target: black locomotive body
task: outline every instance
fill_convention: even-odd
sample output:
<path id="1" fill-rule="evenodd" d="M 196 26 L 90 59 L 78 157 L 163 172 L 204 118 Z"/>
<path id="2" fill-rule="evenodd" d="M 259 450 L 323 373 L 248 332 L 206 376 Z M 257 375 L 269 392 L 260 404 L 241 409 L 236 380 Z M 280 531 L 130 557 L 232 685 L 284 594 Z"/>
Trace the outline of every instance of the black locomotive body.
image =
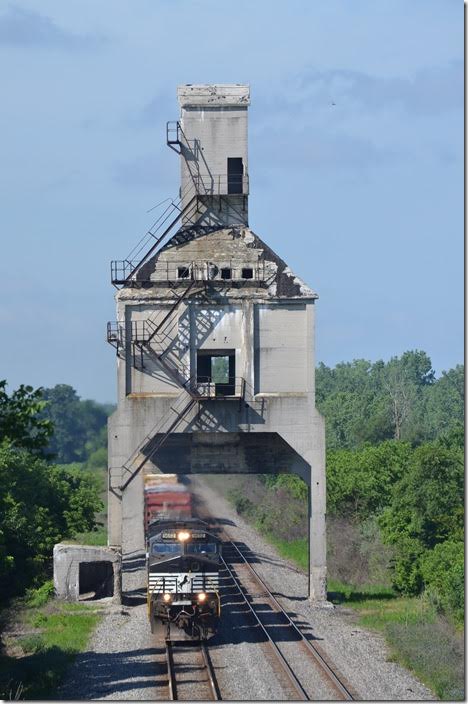
<path id="1" fill-rule="evenodd" d="M 152 632 L 164 637 L 182 640 L 207 639 L 215 634 L 220 614 L 219 573 L 221 565 L 221 544 L 218 538 L 208 531 L 208 526 L 200 519 L 157 519 L 149 524 L 147 534 L 148 598 L 148 613 Z"/>

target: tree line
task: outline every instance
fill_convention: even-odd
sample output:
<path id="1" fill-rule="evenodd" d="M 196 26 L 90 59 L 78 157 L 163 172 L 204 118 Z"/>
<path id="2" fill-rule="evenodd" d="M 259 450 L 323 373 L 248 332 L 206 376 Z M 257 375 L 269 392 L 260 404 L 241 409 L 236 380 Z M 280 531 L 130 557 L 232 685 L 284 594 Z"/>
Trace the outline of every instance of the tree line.
<path id="1" fill-rule="evenodd" d="M 329 449 L 355 449 L 366 443 L 375 444 L 391 439 L 406 441 L 414 445 L 432 441 L 464 422 L 464 365 L 458 365 L 436 379 L 429 356 L 424 351 L 407 351 L 399 357 L 392 357 L 388 362 L 378 361 L 374 363 L 361 359 L 339 364 L 332 368 L 320 363 L 316 372 L 316 403 L 325 418 L 327 445 Z"/>

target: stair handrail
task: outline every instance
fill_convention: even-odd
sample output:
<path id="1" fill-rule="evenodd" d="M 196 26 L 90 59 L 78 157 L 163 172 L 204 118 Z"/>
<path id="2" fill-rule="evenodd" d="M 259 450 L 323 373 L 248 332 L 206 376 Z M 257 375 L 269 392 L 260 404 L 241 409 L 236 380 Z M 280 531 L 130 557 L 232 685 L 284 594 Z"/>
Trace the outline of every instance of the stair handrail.
<path id="1" fill-rule="evenodd" d="M 135 264 L 133 262 L 129 262 L 131 267 L 131 271 L 125 279 L 125 283 L 129 283 L 150 256 L 154 256 L 157 252 L 158 248 L 176 224 L 181 218 L 192 210 L 196 211 L 198 195 L 194 195 L 183 208 L 177 208 L 178 212 L 174 218 L 158 238 L 154 238 L 154 242 L 141 259 Z"/>

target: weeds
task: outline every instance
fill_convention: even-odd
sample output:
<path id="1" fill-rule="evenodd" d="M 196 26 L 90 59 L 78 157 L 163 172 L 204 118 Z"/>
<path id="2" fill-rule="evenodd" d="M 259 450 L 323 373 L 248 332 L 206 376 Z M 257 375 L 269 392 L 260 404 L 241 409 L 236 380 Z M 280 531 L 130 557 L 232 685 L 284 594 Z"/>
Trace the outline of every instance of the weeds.
<path id="1" fill-rule="evenodd" d="M 385 586 L 378 586 L 358 588 L 329 579 L 329 597 L 334 603 L 349 606 L 356 610 L 361 626 L 381 631 L 391 649 L 389 660 L 405 666 L 411 670 L 444 701 L 464 700 L 464 659 L 463 636 L 454 629 L 444 618 L 439 615 L 430 600 L 424 597 L 400 597 Z"/>
<path id="2" fill-rule="evenodd" d="M 102 546 L 107 545 L 108 536 L 107 535 L 107 530 L 103 527 L 97 528 L 97 530 L 86 532 L 76 534 L 73 541 L 66 541 L 91 546 Z"/>
<path id="3" fill-rule="evenodd" d="M 46 583 L 41 588 L 34 590 L 23 600 L 18 615 L 22 624 L 38 629 L 36 633 L 29 633 L 10 642 L 7 635 L 5 639 L 6 647 L 0 656 L 0 697 L 8 699 L 14 692 L 21 691 L 21 699 L 41 699 L 50 698 L 61 682 L 68 668 L 78 653 L 85 649 L 90 636 L 100 618 L 99 614 L 89 612 L 89 607 L 83 604 L 69 604 L 50 600 L 50 583 Z"/>
<path id="4" fill-rule="evenodd" d="M 54 585 L 52 580 L 48 580 L 43 585 L 38 588 L 27 590 L 25 597 L 25 603 L 28 608 L 39 608 L 48 602 L 51 597 L 52 599 L 54 592 Z"/>
<path id="5" fill-rule="evenodd" d="M 419 622 L 413 623 L 409 626 L 401 623 L 388 623 L 385 629 L 385 636 L 392 648 L 395 660 L 408 667 L 432 688 L 440 699 L 449 701 L 464 700 L 464 658 L 463 637 L 455 638 L 450 627 L 439 615 L 431 623 Z"/>

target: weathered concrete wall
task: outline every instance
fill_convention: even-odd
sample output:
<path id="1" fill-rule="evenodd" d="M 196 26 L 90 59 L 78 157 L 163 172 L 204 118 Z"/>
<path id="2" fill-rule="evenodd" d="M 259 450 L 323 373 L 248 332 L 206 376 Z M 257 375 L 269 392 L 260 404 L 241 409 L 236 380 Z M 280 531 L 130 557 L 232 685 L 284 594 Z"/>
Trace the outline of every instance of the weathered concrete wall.
<path id="1" fill-rule="evenodd" d="M 227 157 L 242 158 L 245 174 L 243 193 L 247 193 L 248 158 L 247 133 L 247 111 L 250 100 L 250 92 L 248 86 L 234 85 L 191 85 L 178 87 L 178 97 L 181 110 L 180 120 L 185 138 L 182 147 L 181 172 L 181 191 L 184 196 L 183 206 L 189 201 L 192 195 L 191 184 L 198 179 L 204 186 L 198 191 L 216 194 L 227 193 Z M 206 217 L 204 223 L 219 224 L 224 223 L 231 224 L 235 222 L 248 224 L 247 201 L 237 198 L 229 204 L 224 202 L 224 211 L 215 205 L 220 200 L 215 198 L 209 207 L 211 218 Z"/>
<path id="2" fill-rule="evenodd" d="M 58 598 L 73 601 L 78 601 L 80 597 L 80 565 L 82 569 L 81 579 L 83 588 L 83 581 L 85 577 L 85 588 L 89 585 L 90 591 L 96 591 L 96 598 L 104 598 L 108 590 L 112 591 L 112 599 L 114 603 L 121 603 L 121 551 L 108 547 L 97 547 L 59 543 L 54 546 L 53 554 L 54 586 L 55 592 Z M 99 563 L 111 563 L 112 571 L 110 576 L 111 584 L 100 573 Z M 93 581 L 89 576 L 93 568 L 93 562 L 96 566 L 96 578 L 94 582 L 94 589 L 92 589 Z M 84 565 L 87 570 L 82 570 Z"/>
<path id="3" fill-rule="evenodd" d="M 307 350 L 309 343 L 307 336 L 307 312 L 305 304 L 290 303 L 279 305 L 255 305 L 255 373 L 255 393 L 281 393 L 308 392 L 307 361 Z"/>

